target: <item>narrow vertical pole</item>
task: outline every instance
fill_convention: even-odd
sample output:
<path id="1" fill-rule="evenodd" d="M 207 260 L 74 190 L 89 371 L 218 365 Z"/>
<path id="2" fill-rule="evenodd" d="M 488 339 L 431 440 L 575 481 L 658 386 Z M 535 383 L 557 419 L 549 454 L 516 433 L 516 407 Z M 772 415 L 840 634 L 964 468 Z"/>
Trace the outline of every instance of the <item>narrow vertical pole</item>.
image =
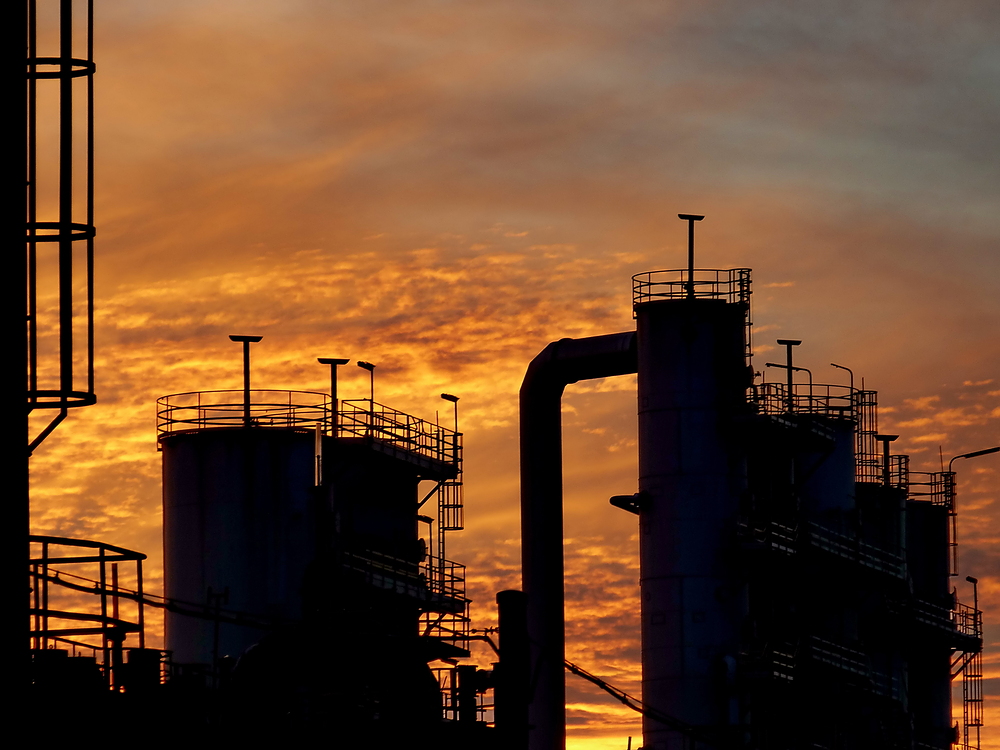
<path id="1" fill-rule="evenodd" d="M 330 365 L 330 382 L 331 412 L 329 424 L 330 436 L 336 438 L 338 435 L 339 406 L 338 393 L 338 380 L 337 367 L 348 364 L 351 360 L 344 358 L 318 358 L 318 363 Z"/>
<path id="2" fill-rule="evenodd" d="M 688 298 L 694 298 L 694 222 L 689 220 L 688 225 Z"/>
<path id="3" fill-rule="evenodd" d="M 777 343 L 782 346 L 786 347 L 787 388 L 786 400 L 787 412 L 790 413 L 794 412 L 794 394 L 793 390 L 794 380 L 794 373 L 792 348 L 801 344 L 801 340 L 782 339 L 778 339 Z"/>
<path id="4" fill-rule="evenodd" d="M 899 435 L 876 435 L 875 439 L 881 442 L 883 447 L 882 483 L 884 487 L 889 487 L 891 483 L 890 448 L 889 444 L 897 439 Z"/>
<path id="5" fill-rule="evenodd" d="M 107 577 L 105 549 L 102 545 L 99 549 L 99 576 L 101 596 L 100 601 L 102 628 L 102 636 L 104 676 L 108 687 L 112 685 L 112 674 L 111 665 L 112 661 L 110 644 L 111 640 L 108 624 Z"/>
<path id="6" fill-rule="evenodd" d="M 137 578 L 138 610 L 139 642 L 139 649 L 145 649 L 145 635 L 144 606 L 143 575 L 142 560 L 138 559 L 136 568 Z"/>
<path id="7" fill-rule="evenodd" d="M 459 438 L 458 421 L 458 405 L 459 397 L 446 393 L 441 393 L 441 398 L 452 403 L 454 408 L 454 431 L 451 456 L 454 463 L 458 463 Z"/>
<path id="8" fill-rule="evenodd" d="M 28 120 L 27 147 L 27 220 L 29 225 L 27 266 L 28 280 L 28 390 L 32 393 L 37 390 L 37 246 L 35 239 L 38 230 L 35 225 L 37 218 L 37 99 L 38 84 L 36 76 L 37 66 L 35 59 L 37 55 L 37 9 L 35 0 L 29 3 L 28 22 L 28 81 L 27 116 Z M 29 402 L 33 401 L 35 397 L 30 397 Z M 10 23 L 15 24 L 12 18 Z"/>
<path id="9" fill-rule="evenodd" d="M 34 624 L 35 634 L 33 638 L 34 647 L 36 650 L 41 648 L 40 638 L 41 624 L 40 616 L 41 604 L 41 588 L 43 584 L 39 563 L 32 564 L 33 579 L 31 583 L 34 603 L 35 614 L 33 618 Z"/>
<path id="10" fill-rule="evenodd" d="M 794 391 L 793 393 L 794 379 L 792 347 L 789 343 L 786 348 L 787 380 L 788 413 L 794 412 Z"/>
<path id="11" fill-rule="evenodd" d="M 42 549 L 42 557 L 43 561 L 42 566 L 44 584 L 42 590 L 42 609 L 43 613 L 41 624 L 41 628 L 43 632 L 48 632 L 48 611 L 49 607 L 48 596 L 48 574 L 49 570 L 48 563 L 48 542 L 43 542 Z M 48 636 L 43 636 L 40 648 L 44 649 L 48 647 Z"/>
<path id="12" fill-rule="evenodd" d="M 244 426 L 249 428 L 250 422 L 250 342 L 244 339 L 243 344 L 243 386 Z"/>
<path id="13" fill-rule="evenodd" d="M 94 361 L 94 147 L 94 75 L 87 75 L 87 124 L 86 128 L 87 146 L 86 222 L 87 226 L 86 252 L 87 286 L 87 304 L 88 394 L 95 394 Z M 87 9 L 88 18 L 87 33 L 87 62 L 93 64 L 93 0 L 88 0 Z"/>
<path id="14" fill-rule="evenodd" d="M 375 364 L 368 362 L 359 360 L 356 364 L 363 369 L 367 370 L 370 375 L 370 396 L 369 400 L 370 404 L 370 423 L 374 423 L 374 415 L 375 411 L 374 406 L 374 374 Z"/>
<path id="15" fill-rule="evenodd" d="M 229 335 L 230 340 L 236 342 L 241 342 L 243 345 L 243 420 L 244 427 L 248 427 L 251 425 L 250 394 L 250 344 L 258 342 L 262 340 L 263 336 L 237 335 Z"/>
<path id="16" fill-rule="evenodd" d="M 686 295 L 689 300 L 695 298 L 695 278 L 694 255 L 694 222 L 704 220 L 704 215 L 682 214 L 678 214 L 678 218 L 688 222 L 688 280 L 686 286 Z"/>
<path id="17" fill-rule="evenodd" d="M 59 122 L 59 176 L 58 199 L 59 225 L 59 261 L 58 266 L 60 382 L 61 398 L 67 401 L 73 388 L 73 235 L 72 219 L 73 199 L 73 120 L 72 101 L 73 97 L 72 58 L 72 0 L 60 0 Z"/>
<path id="18" fill-rule="evenodd" d="M 111 563 L 112 587 L 112 617 L 116 620 L 120 619 L 119 585 L 118 563 Z"/>
<path id="19" fill-rule="evenodd" d="M 123 662 L 122 650 L 125 633 L 118 629 L 117 622 L 120 618 L 118 563 L 111 563 L 112 614 L 112 619 L 116 621 L 111 633 L 114 633 L 111 664 L 112 684 L 116 690 L 120 690 L 122 680 L 120 667 Z"/>

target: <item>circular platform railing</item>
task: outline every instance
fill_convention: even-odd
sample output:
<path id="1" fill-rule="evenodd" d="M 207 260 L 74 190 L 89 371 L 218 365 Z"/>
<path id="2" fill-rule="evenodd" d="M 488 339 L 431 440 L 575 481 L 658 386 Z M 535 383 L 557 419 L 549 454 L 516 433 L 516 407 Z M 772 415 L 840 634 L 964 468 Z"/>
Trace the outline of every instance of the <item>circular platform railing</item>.
<path id="1" fill-rule="evenodd" d="M 749 304 L 751 290 L 750 269 L 744 268 L 735 269 L 694 269 L 694 279 L 690 279 L 688 269 L 673 269 L 644 272 L 633 276 L 633 303 L 638 304 L 657 300 L 693 298 L 706 299 L 722 299 L 728 302 Z"/>
<path id="2" fill-rule="evenodd" d="M 157 430 L 159 439 L 174 434 L 221 428 L 275 428 L 312 431 L 319 427 L 322 432 L 328 431 L 332 413 L 332 401 L 329 395 L 315 392 L 265 390 L 251 390 L 247 403 L 244 390 L 219 390 L 173 394 L 157 399 Z"/>

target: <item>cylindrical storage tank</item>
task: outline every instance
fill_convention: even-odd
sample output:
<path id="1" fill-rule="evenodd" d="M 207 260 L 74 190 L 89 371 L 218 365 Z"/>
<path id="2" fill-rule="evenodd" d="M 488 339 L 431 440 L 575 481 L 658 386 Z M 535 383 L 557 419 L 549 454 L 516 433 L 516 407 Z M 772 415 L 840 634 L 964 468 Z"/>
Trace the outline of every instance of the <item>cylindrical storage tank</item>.
<path id="1" fill-rule="evenodd" d="M 746 461 L 736 417 L 746 412 L 747 369 L 745 359 L 746 303 L 714 299 L 672 299 L 640 301 L 636 303 L 638 358 L 639 489 L 645 498 L 640 511 L 640 534 L 643 702 L 658 711 L 714 733 L 732 733 L 742 720 L 741 702 L 735 688 L 735 667 L 747 608 L 746 595 L 737 560 L 737 524 L 740 501 L 746 490 Z M 678 750 L 691 746 L 683 735 L 647 716 L 642 723 L 646 750 Z"/>
<path id="2" fill-rule="evenodd" d="M 302 617 L 302 584 L 307 568 L 316 555 L 314 482 L 315 435 L 303 431 L 253 426 L 245 428 L 211 428 L 162 436 L 165 597 L 178 600 L 186 610 L 192 605 L 211 615 L 216 609 L 246 615 L 250 620 L 279 623 Z M 265 634 L 265 629 L 223 622 L 189 616 L 168 610 L 166 614 L 166 646 L 177 663 L 213 664 L 213 657 L 238 657 Z"/>

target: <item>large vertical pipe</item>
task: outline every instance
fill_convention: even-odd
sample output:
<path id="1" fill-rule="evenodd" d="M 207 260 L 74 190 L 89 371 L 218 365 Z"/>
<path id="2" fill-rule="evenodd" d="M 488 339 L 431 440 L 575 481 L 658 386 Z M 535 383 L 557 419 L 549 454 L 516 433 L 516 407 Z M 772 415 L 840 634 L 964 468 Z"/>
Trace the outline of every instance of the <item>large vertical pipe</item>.
<path id="1" fill-rule="evenodd" d="M 523 590 L 527 598 L 527 623 L 531 649 L 532 690 L 529 707 L 529 749 L 534 750 L 562 750 L 565 745 L 564 616 L 561 417 L 561 396 L 566 385 L 574 382 L 635 372 L 635 333 L 628 332 L 580 339 L 563 339 L 549 344 L 530 363 L 520 390 L 520 433 Z"/>
<path id="2" fill-rule="evenodd" d="M 639 429 L 639 489 L 648 496 L 640 512 L 643 702 L 654 709 L 722 737 L 733 733 L 741 720 L 738 696 L 734 693 L 734 672 L 746 602 L 734 553 L 740 499 L 746 489 L 745 456 L 733 419 L 746 408 L 745 307 L 719 299 L 675 299 L 637 303 Z M 650 717 L 644 717 L 644 747 L 650 750 L 670 750 L 685 747 L 683 735 Z"/>

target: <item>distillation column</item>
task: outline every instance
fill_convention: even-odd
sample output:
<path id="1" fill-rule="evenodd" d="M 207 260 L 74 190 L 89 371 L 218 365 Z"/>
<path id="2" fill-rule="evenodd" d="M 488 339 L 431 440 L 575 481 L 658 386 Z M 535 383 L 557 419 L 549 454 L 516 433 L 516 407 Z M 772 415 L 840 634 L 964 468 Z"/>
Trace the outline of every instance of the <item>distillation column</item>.
<path id="1" fill-rule="evenodd" d="M 737 417 L 746 410 L 746 389 L 749 379 L 745 356 L 749 273 L 739 278 L 746 290 L 733 301 L 684 293 L 643 294 L 640 281 L 636 298 L 638 377 L 639 470 L 643 703 L 711 734 L 734 737 L 741 722 L 741 702 L 735 687 L 736 658 L 748 604 L 735 557 L 737 520 L 741 499 L 746 493 L 746 462 Z M 644 746 L 650 750 L 679 750 L 690 746 L 682 734 L 648 717 L 644 719 Z"/>

